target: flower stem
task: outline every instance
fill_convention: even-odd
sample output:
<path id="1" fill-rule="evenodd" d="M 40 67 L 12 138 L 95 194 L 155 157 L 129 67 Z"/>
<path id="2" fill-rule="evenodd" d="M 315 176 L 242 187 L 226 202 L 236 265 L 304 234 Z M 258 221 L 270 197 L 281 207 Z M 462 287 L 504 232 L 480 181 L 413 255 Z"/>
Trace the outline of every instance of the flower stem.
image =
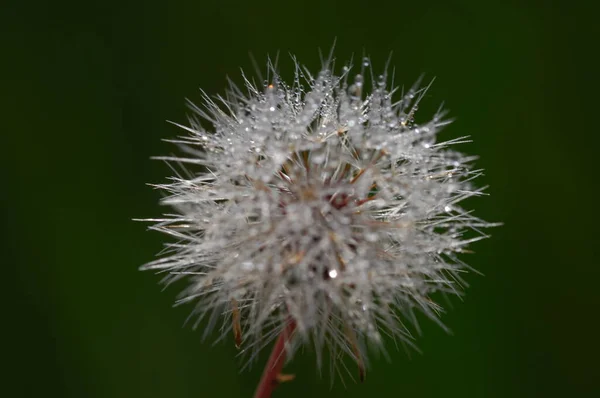
<path id="1" fill-rule="evenodd" d="M 254 398 L 270 398 L 273 391 L 281 381 L 292 378 L 282 375 L 281 373 L 286 357 L 286 345 L 295 331 L 296 327 L 295 321 L 289 320 L 287 324 L 278 337 L 264 370 L 259 384 L 255 393 Z"/>

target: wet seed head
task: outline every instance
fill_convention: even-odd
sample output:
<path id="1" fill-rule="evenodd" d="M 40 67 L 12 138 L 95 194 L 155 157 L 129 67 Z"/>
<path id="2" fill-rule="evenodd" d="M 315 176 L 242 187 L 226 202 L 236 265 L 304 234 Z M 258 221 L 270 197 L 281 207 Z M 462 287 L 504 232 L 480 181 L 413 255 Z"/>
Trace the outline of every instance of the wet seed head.
<path id="1" fill-rule="evenodd" d="M 173 209 L 162 218 L 152 220 L 152 229 L 168 234 L 172 239 L 161 257 L 142 268 L 163 271 L 167 284 L 183 278 L 189 281 L 178 302 L 195 302 L 195 320 L 207 319 L 206 334 L 220 323 L 221 337 L 232 336 L 236 345 L 252 359 L 292 321 L 297 326 L 289 351 L 307 343 L 315 347 L 320 367 L 323 353 L 330 354 L 332 371 L 339 370 L 339 358 L 345 355 L 357 362 L 362 380 L 369 347 L 383 350 L 383 333 L 411 345 L 412 335 L 407 325 L 415 324 L 415 310 L 437 321 L 441 308 L 431 297 L 436 292 L 460 295 L 463 284 L 460 274 L 468 268 L 458 256 L 471 243 L 485 237 L 481 228 L 492 226 L 461 207 L 462 200 L 483 194 L 472 182 L 481 172 L 472 168 L 473 158 L 452 149 L 465 139 L 438 142 L 438 133 L 447 122 L 441 109 L 425 123 L 417 124 L 413 118 L 427 90 L 416 85 L 405 92 L 387 85 L 387 70 L 366 87 L 363 71 L 371 67 L 368 59 L 355 76 L 349 64 L 337 74 L 330 59 L 315 76 L 297 64 L 291 85 L 284 81 L 270 63 L 270 80 L 260 87 L 245 78 L 242 88 L 232 84 L 224 96 L 204 96 L 202 107 L 192 106 L 194 113 L 183 136 L 173 141 L 182 148 L 185 156 L 161 158 L 184 169 L 167 184 L 156 185 L 167 194 L 162 203 Z"/>

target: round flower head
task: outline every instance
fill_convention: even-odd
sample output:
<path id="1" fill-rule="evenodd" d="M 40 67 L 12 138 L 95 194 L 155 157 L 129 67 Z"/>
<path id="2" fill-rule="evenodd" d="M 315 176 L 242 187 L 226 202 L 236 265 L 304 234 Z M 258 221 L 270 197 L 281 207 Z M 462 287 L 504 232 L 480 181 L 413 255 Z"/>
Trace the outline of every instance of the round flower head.
<path id="1" fill-rule="evenodd" d="M 436 320 L 441 309 L 432 299 L 433 292 L 460 294 L 462 282 L 458 275 L 467 266 L 456 257 L 468 244 L 485 236 L 478 229 L 489 225 L 460 207 L 460 202 L 481 192 L 470 184 L 480 172 L 469 167 L 473 159 L 449 148 L 463 139 L 436 143 L 437 132 L 447 123 L 441 110 L 425 123 L 414 121 L 415 112 L 426 91 L 416 86 L 404 93 L 387 85 L 388 75 L 369 76 L 369 89 L 365 89 L 364 71 L 369 69 L 367 59 L 358 73 L 345 66 L 337 76 L 330 61 L 315 76 L 295 62 L 294 81 L 286 84 L 270 63 L 270 78 L 260 87 L 244 77 L 244 89 L 232 84 L 224 97 L 204 97 L 204 107 L 192 107 L 196 114 L 183 129 L 188 133 L 177 140 L 186 156 L 161 158 L 187 167 L 168 184 L 157 186 L 168 194 L 161 202 L 175 209 L 175 214 L 167 214 L 152 227 L 177 239 L 168 245 L 165 255 L 142 268 L 165 271 L 167 284 L 184 277 L 190 281 L 179 302 L 195 301 L 198 320 L 208 315 L 207 332 L 220 323 L 222 336 L 233 336 L 236 345 L 253 357 L 292 323 L 294 332 L 289 337 L 288 353 L 305 344 L 314 347 L 320 365 L 323 353 L 330 355 L 333 368 L 344 353 L 357 362 L 363 377 L 368 346 L 382 350 L 384 334 L 408 343 L 412 339 L 406 323 L 415 324 L 415 309 Z"/>

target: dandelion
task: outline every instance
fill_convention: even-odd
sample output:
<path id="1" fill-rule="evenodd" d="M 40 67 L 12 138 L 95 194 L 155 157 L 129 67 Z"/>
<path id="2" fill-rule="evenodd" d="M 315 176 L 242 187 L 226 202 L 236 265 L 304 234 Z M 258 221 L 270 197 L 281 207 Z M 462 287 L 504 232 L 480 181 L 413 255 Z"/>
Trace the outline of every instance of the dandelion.
<path id="1" fill-rule="evenodd" d="M 471 183 L 482 172 L 471 167 L 474 159 L 451 148 L 467 140 L 463 138 L 438 143 L 437 135 L 448 122 L 441 108 L 426 122 L 415 121 L 416 109 L 428 90 L 415 85 L 404 93 L 389 83 L 388 71 L 374 77 L 367 58 L 356 73 L 349 64 L 337 74 L 331 57 L 315 76 L 295 61 L 294 81 L 287 84 L 270 62 L 268 79 L 260 86 L 244 76 L 243 88 L 231 83 L 225 96 L 210 97 L 203 93 L 203 107 L 191 106 L 194 112 L 188 126 L 178 125 L 187 133 L 174 141 L 186 155 L 160 158 L 182 167 L 169 183 L 155 186 L 167 194 L 161 202 L 175 211 L 153 220 L 153 228 L 174 238 L 161 257 L 141 268 L 164 272 L 166 284 L 182 279 L 190 281 L 178 303 L 194 302 L 197 322 L 206 318 L 205 335 L 219 325 L 221 338 L 231 335 L 236 346 L 254 360 L 262 349 L 277 340 L 255 397 L 269 397 L 276 383 L 292 378 L 281 373 L 285 358 L 290 358 L 299 347 L 310 346 L 315 350 L 319 368 L 327 355 L 333 372 L 340 371 L 343 356 L 356 362 L 359 379 L 364 379 L 368 350 L 384 352 L 383 335 L 412 346 L 411 324 L 416 328 L 415 312 L 422 312 L 438 323 L 442 308 L 431 298 L 434 293 L 461 295 L 464 284 L 459 274 L 469 268 L 458 256 L 471 243 L 485 237 L 480 228 L 491 226 L 461 207 L 461 201 L 483 193 Z"/>

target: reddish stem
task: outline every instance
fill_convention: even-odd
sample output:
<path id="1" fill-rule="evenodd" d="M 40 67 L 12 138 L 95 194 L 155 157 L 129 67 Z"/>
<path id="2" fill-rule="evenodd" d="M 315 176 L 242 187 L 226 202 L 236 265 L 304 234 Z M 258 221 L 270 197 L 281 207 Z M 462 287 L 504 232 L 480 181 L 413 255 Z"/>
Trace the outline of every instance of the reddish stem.
<path id="1" fill-rule="evenodd" d="M 280 382 L 281 376 L 281 371 L 285 362 L 286 356 L 286 344 L 290 339 L 296 328 L 296 324 L 294 320 L 289 320 L 285 328 L 279 335 L 265 368 L 259 384 L 255 393 L 254 398 L 270 398 L 274 389 L 275 389 Z"/>

